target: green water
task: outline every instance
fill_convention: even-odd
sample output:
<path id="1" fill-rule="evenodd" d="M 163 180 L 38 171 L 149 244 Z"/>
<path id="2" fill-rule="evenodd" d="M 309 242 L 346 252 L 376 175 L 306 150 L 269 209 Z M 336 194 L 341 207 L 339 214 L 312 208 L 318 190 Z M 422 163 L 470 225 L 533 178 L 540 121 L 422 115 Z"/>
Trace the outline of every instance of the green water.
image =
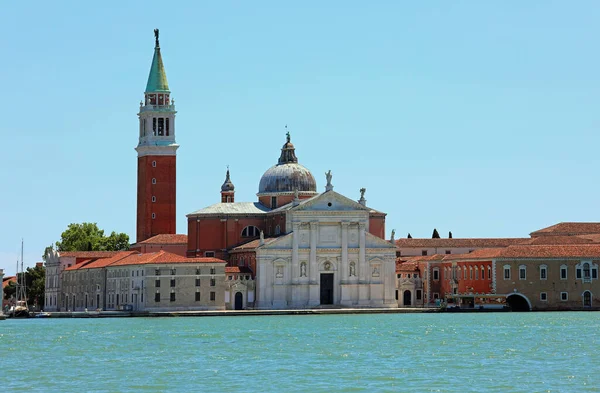
<path id="1" fill-rule="evenodd" d="M 342 391 L 453 392 L 600 392 L 600 313 L 569 313 L 404 314 L 311 316 L 270 316 L 238 317 L 0 320 L 0 391 L 83 392 L 163 391 L 184 392 L 282 391 L 313 392 Z"/>

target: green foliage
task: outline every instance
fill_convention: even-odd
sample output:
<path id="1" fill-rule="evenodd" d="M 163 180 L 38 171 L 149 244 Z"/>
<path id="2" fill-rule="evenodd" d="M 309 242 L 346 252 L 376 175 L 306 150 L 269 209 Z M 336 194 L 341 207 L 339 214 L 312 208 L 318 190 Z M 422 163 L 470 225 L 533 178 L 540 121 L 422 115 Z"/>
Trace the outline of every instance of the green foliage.
<path id="1" fill-rule="evenodd" d="M 79 224 L 73 223 L 61 234 L 61 240 L 55 243 L 58 251 L 117 251 L 129 249 L 129 236 L 124 233 L 117 233 L 113 231 L 109 236 L 104 236 L 104 230 L 99 229 L 96 223 L 83 223 Z"/>
<path id="2" fill-rule="evenodd" d="M 407 238 L 410 239 L 412 239 L 412 237 L 410 233 L 409 232 Z"/>
<path id="3" fill-rule="evenodd" d="M 9 283 L 4 289 L 4 299 L 9 299 L 10 297 L 15 295 L 16 289 L 16 283 L 14 282 L 9 282 Z"/>
<path id="4" fill-rule="evenodd" d="M 28 267 L 25 273 L 25 280 L 27 288 L 27 293 L 28 301 L 29 305 L 37 304 L 40 308 L 44 308 L 45 294 L 45 268 L 43 265 L 37 266 L 37 264 L 34 268 Z"/>
<path id="5" fill-rule="evenodd" d="M 450 239 L 453 238 L 452 233 L 453 232 L 449 231 L 449 237 Z"/>
<path id="6" fill-rule="evenodd" d="M 434 228 L 432 236 L 432 238 L 440 238 L 440 236 L 437 230 L 437 229 Z"/>

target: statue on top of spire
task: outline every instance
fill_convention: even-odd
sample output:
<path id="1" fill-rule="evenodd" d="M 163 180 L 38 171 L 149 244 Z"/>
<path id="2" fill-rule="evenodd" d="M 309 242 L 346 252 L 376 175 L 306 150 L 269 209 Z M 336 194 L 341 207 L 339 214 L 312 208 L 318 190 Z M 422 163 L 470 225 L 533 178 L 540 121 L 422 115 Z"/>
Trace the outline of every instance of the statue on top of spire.
<path id="1" fill-rule="evenodd" d="M 158 49 L 159 45 L 159 30 L 157 27 L 156 29 L 154 29 L 155 41 L 155 45 Z"/>

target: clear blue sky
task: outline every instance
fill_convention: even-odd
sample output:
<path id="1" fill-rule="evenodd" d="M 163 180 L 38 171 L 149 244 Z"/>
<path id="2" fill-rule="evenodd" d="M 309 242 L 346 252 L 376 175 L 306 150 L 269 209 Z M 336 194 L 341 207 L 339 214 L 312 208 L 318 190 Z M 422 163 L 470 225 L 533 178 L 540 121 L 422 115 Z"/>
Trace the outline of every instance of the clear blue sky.
<path id="1" fill-rule="evenodd" d="M 186 233 L 185 214 L 217 202 L 226 167 L 229 163 L 238 201 L 254 201 L 261 173 L 277 162 L 287 123 L 301 163 L 313 172 L 322 191 L 325 171 L 332 169 L 335 191 L 356 199 L 364 186 L 369 206 L 387 213 L 387 235 L 394 227 L 398 236 L 430 237 L 435 226 L 444 237 L 450 229 L 456 237 L 518 237 L 560 221 L 599 221 L 600 169 L 599 147 L 600 59 L 598 48 L 600 5 L 598 1 L 411 2 L 387 1 L 229 2 L 169 2 L 149 1 L 127 2 L 6 2 L 2 5 L 0 31 L 0 60 L 3 153 L 0 157 L 0 267 L 13 274 L 22 236 L 25 240 L 25 265 L 38 262 L 45 246 L 55 242 L 70 222 L 92 221 L 107 231 L 125 232 L 135 239 L 137 111 L 146 83 L 154 46 L 153 28 L 160 28 L 162 53 L 172 94 L 177 106 L 176 134 L 178 143 L 177 232 Z"/>

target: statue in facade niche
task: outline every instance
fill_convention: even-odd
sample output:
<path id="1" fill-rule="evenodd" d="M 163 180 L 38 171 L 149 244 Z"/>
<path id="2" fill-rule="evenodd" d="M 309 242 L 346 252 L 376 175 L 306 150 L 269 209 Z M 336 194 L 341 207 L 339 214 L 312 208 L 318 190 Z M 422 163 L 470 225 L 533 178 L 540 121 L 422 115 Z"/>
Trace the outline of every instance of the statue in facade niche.
<path id="1" fill-rule="evenodd" d="M 350 266 L 349 276 L 356 276 L 356 266 L 354 262 L 352 262 L 351 261 Z"/>
<path id="2" fill-rule="evenodd" d="M 300 266 L 300 277 L 306 277 L 306 263 L 304 262 L 302 262 Z"/>

